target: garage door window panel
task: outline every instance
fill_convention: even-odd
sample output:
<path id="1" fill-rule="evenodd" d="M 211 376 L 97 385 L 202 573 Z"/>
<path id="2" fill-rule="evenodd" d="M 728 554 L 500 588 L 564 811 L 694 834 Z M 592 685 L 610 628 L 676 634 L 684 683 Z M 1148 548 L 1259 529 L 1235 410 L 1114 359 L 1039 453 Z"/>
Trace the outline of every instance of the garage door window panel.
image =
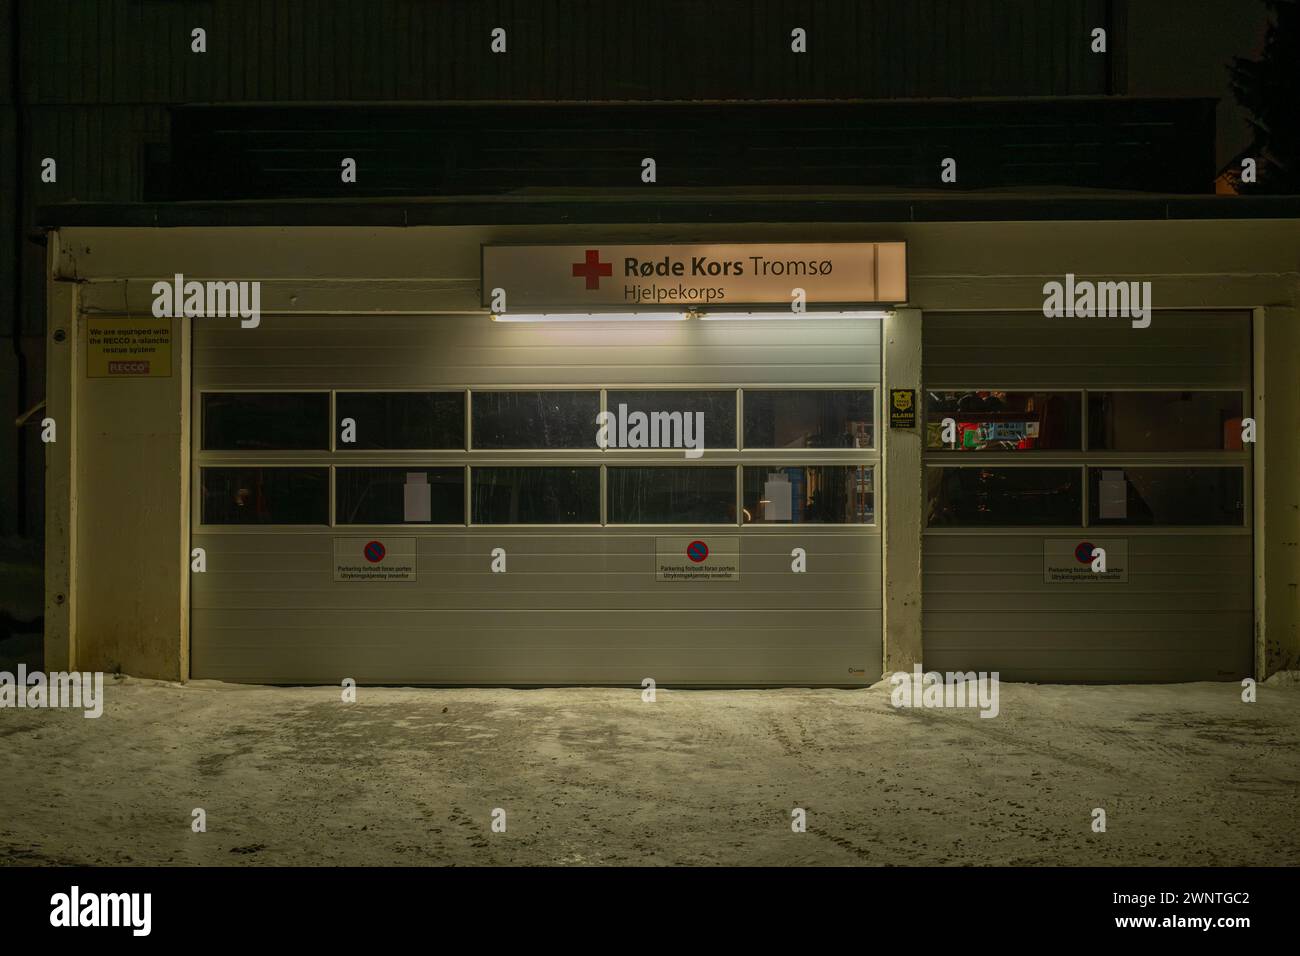
<path id="1" fill-rule="evenodd" d="M 747 390 L 743 394 L 743 446 L 748 449 L 870 449 L 875 447 L 874 418 L 874 391 L 870 389 L 807 389 Z"/>
<path id="2" fill-rule="evenodd" d="M 635 412 L 644 413 L 649 421 L 656 421 L 652 416 L 657 415 L 679 416 L 684 424 L 686 416 L 703 414 L 703 447 L 707 449 L 737 449 L 736 416 L 736 393 L 734 389 L 693 391 L 661 389 L 626 390 L 620 389 L 607 392 L 606 408 L 620 424 Z M 671 419 L 679 436 L 685 426 L 674 424 L 679 419 Z M 692 429 L 693 440 L 698 443 L 700 436 Z M 617 447 L 612 440 L 611 447 Z"/>
<path id="3" fill-rule="evenodd" d="M 1090 467 L 1090 524 L 1132 526 L 1203 526 L 1242 527 L 1245 521 L 1245 475 L 1242 467 L 1180 466 Z"/>
<path id="4" fill-rule="evenodd" d="M 537 390 L 533 391 L 476 391 L 471 394 L 471 442 L 474 449 L 482 450 L 543 449 L 597 449 L 597 416 L 600 410 L 600 392 L 596 390 L 569 391 L 559 390 Z"/>
<path id="5" fill-rule="evenodd" d="M 465 396 L 463 392 L 339 392 L 336 396 L 336 416 L 340 429 L 345 418 L 355 422 L 355 442 L 337 444 L 338 451 L 365 450 L 463 450 L 465 446 Z"/>
<path id="6" fill-rule="evenodd" d="M 477 525 L 529 525 L 600 524 L 600 467 L 476 467 L 471 469 L 472 522 Z"/>
<path id="7" fill-rule="evenodd" d="M 329 394 L 324 392 L 223 392 L 203 394 L 201 398 L 202 416 L 201 449 L 215 451 L 241 451 L 328 450 L 330 442 L 329 419 Z"/>
<path id="8" fill-rule="evenodd" d="M 464 469 L 459 467 L 443 468 L 393 467 L 340 467 L 335 470 L 336 524 L 414 524 L 459 525 L 464 524 Z"/>
<path id="9" fill-rule="evenodd" d="M 750 524 L 872 524 L 874 520 L 874 468 L 868 465 L 806 465 L 775 464 L 758 466 L 746 466 L 743 470 L 744 522 Z"/>
<path id="10" fill-rule="evenodd" d="M 1092 391 L 1088 396 L 1089 449 L 1138 452 L 1219 451 L 1242 451 L 1241 428 L 1243 413 L 1243 394 L 1239 391 Z"/>
<path id="11" fill-rule="evenodd" d="M 609 524 L 735 524 L 736 470 L 733 466 L 694 466 L 648 467 L 610 467 L 607 472 L 608 520 Z"/>
<path id="12" fill-rule="evenodd" d="M 935 451 L 985 452 L 1051 450 L 1082 450 L 1082 393 L 1066 391 L 968 390 L 931 390 L 926 394 L 926 448 Z M 953 419 L 953 441 L 943 441 L 943 420 Z"/>
<path id="13" fill-rule="evenodd" d="M 206 467 L 200 469 L 201 507 L 201 523 L 207 525 L 329 525 L 329 477 L 327 468 L 283 467 Z"/>
<path id="14" fill-rule="evenodd" d="M 953 466 L 927 468 L 927 527 L 983 527 L 1080 526 L 1082 518 L 1082 470 L 1077 467 L 1049 467 L 1027 466 L 1008 467 Z"/>

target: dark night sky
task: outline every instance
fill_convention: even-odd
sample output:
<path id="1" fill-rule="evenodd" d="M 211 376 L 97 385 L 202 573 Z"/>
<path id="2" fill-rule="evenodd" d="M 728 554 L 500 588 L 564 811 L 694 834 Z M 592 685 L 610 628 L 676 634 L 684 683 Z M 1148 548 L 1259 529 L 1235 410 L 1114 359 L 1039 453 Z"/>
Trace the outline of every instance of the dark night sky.
<path id="1" fill-rule="evenodd" d="M 1217 120 L 1217 160 L 1220 168 L 1247 145 L 1249 137 L 1245 114 L 1238 108 L 1228 83 L 1227 65 L 1233 56 L 1254 57 L 1261 53 L 1268 12 L 1262 0 L 1131 0 L 1129 8 L 1128 51 L 1129 95 L 1212 95 L 1220 99 Z"/>

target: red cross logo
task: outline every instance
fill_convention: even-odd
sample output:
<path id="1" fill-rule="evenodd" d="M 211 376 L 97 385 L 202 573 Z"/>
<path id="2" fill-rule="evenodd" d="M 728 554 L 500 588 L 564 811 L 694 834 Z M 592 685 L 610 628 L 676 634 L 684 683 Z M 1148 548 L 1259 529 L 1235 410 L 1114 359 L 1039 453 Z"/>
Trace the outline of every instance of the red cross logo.
<path id="1" fill-rule="evenodd" d="M 601 276 L 612 276 L 612 264 L 600 262 L 598 250 L 586 250 L 585 257 L 585 262 L 572 264 L 572 277 L 585 277 L 587 290 L 598 290 Z"/>

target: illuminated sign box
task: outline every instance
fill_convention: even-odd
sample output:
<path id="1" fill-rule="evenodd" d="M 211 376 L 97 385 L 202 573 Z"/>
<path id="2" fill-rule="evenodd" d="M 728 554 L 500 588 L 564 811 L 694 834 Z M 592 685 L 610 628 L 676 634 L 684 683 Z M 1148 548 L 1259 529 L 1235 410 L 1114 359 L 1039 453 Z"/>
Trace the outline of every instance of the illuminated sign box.
<path id="1" fill-rule="evenodd" d="M 595 313 L 748 309 L 760 306 L 783 311 L 791 309 L 795 289 L 803 289 L 808 311 L 855 308 L 865 305 L 892 305 L 907 301 L 906 250 L 904 242 L 829 243 L 633 244 L 545 245 L 494 245 L 482 247 L 482 305 L 493 313 Z"/>

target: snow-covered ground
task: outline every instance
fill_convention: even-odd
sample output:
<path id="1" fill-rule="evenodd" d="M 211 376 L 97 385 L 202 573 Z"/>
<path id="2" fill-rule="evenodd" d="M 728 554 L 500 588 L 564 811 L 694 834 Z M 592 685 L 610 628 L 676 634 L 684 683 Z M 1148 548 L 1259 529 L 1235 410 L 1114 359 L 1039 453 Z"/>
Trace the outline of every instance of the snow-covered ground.
<path id="1" fill-rule="evenodd" d="M 974 710 L 894 710 L 886 683 L 865 690 L 659 691 L 656 703 L 642 703 L 639 689 L 463 690 L 360 688 L 357 703 L 342 703 L 339 689 L 249 687 L 198 681 L 187 685 L 109 678 L 104 717 L 91 721 L 71 711 L 0 709 L 0 864 L 830 864 L 1297 865 L 1300 861 L 1300 685 L 1277 679 L 1260 686 L 1258 703 L 1242 703 L 1238 684 L 1076 687 L 1003 684 L 999 717 L 982 720 Z M 793 808 L 807 810 L 807 833 L 791 832 Z M 207 832 L 191 832 L 193 809 L 206 811 Z M 1093 809 L 1106 810 L 1106 833 L 1092 832 Z M 495 808 L 505 809 L 506 833 L 491 831 Z"/>

